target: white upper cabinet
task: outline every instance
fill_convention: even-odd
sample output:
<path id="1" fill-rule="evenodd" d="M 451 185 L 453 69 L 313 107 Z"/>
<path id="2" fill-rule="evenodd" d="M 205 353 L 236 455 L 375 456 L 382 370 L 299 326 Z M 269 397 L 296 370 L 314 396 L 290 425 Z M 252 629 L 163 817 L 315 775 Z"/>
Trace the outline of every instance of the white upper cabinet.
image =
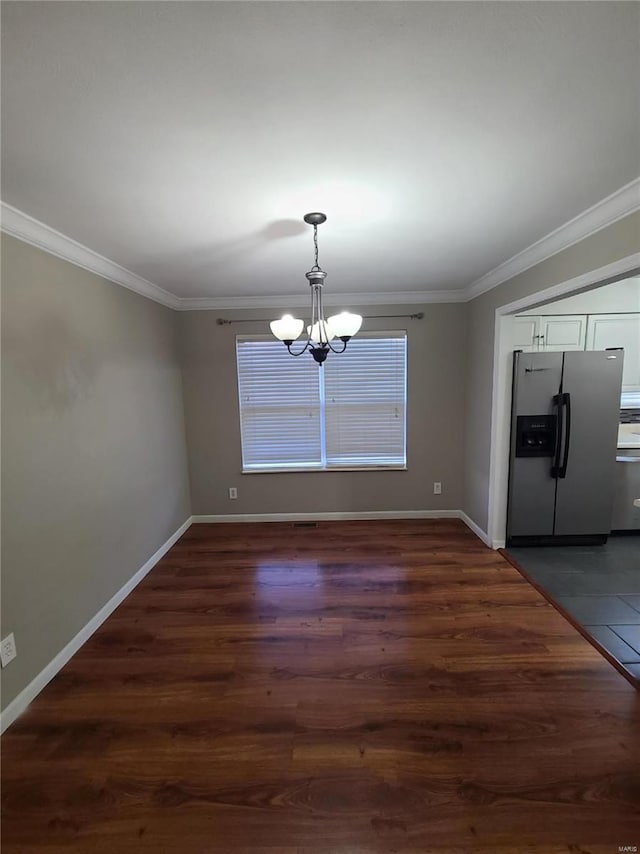
<path id="1" fill-rule="evenodd" d="M 529 352 L 581 350 L 585 350 L 587 315 L 570 315 L 554 316 L 546 315 L 544 316 L 523 316 L 515 318 L 513 330 L 514 339 L 513 348 Z"/>
<path id="2" fill-rule="evenodd" d="M 640 313 L 634 314 L 614 314 L 590 315 L 589 320 L 587 338 L 587 350 L 600 350 L 619 347 L 624 348 L 623 391 L 629 392 L 640 391 Z"/>
<path id="3" fill-rule="evenodd" d="M 513 329 L 513 336 L 512 349 L 527 352 L 538 351 L 539 318 L 528 316 L 514 318 Z"/>
<path id="4" fill-rule="evenodd" d="M 548 351 L 558 351 L 585 350 L 587 315 L 564 315 L 560 316 L 540 316 L 541 349 Z"/>
<path id="5" fill-rule="evenodd" d="M 604 350 L 610 348 L 622 348 L 624 352 L 624 362 L 622 388 L 622 407 L 640 407 L 640 313 L 561 315 L 523 315 L 515 317 L 512 328 L 512 349 L 533 352 L 583 350 Z"/>

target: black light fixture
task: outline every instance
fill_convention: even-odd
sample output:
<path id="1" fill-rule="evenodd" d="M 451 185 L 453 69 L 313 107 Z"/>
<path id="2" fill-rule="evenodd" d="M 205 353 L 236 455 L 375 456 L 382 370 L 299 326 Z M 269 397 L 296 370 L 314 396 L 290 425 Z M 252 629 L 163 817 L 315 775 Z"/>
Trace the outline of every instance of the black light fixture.
<path id="1" fill-rule="evenodd" d="M 326 221 L 326 214 L 318 212 L 304 215 L 304 221 L 313 226 L 314 232 L 315 262 L 311 270 L 306 273 L 311 289 L 311 322 L 307 329 L 307 339 L 304 347 L 298 353 L 292 350 L 291 345 L 301 335 L 305 322 L 286 313 L 280 320 L 270 322 L 271 330 L 275 337 L 284 342 L 291 355 L 298 356 L 309 350 L 316 362 L 320 365 L 325 361 L 329 352 L 340 353 L 344 352 L 351 337 L 357 333 L 361 326 L 362 316 L 344 311 L 325 320 L 322 295 L 323 282 L 327 275 L 318 265 L 318 250 L 317 227 Z M 336 337 L 343 342 L 342 349 L 335 349 L 331 342 Z"/>

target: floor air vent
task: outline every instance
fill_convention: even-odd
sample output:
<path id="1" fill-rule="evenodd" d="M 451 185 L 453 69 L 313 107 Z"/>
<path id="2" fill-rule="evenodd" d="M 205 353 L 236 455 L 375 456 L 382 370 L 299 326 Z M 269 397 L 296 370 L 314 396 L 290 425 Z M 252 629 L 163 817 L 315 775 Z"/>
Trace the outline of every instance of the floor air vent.
<path id="1" fill-rule="evenodd" d="M 294 528 L 317 528 L 317 522 L 294 522 L 293 525 Z"/>

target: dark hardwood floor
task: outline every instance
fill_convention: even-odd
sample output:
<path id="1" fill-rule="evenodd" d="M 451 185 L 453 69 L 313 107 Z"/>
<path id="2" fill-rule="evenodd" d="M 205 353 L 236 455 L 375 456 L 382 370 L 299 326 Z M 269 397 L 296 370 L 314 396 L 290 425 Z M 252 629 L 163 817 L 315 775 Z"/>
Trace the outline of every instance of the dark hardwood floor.
<path id="1" fill-rule="evenodd" d="M 367 854 L 371 852 L 485 852 L 495 854 L 617 853 L 620 846 L 640 846 L 640 694 L 498 554 L 489 550 L 459 520 L 321 523 L 315 528 L 296 528 L 289 524 L 193 526 L 2 738 L 3 854 L 241 854 Z"/>

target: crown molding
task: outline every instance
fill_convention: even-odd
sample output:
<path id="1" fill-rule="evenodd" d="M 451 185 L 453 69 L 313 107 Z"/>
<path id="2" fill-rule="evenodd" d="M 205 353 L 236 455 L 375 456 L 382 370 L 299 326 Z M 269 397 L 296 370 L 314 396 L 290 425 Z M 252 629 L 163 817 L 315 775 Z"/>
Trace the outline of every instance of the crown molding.
<path id="1" fill-rule="evenodd" d="M 471 300 L 490 290 L 552 256 L 564 250 L 630 214 L 640 210 L 640 176 L 553 231 L 472 283 L 465 289 L 466 299 Z"/>
<path id="2" fill-rule="evenodd" d="M 173 309 L 185 311 L 214 309 L 290 308 L 307 306 L 309 294 L 305 291 L 291 295 L 279 295 L 208 297 L 182 298 L 143 278 L 8 204 L 0 201 L 1 230 L 48 253 L 67 261 Z M 372 293 L 332 293 L 325 295 L 325 305 L 388 305 L 463 302 L 467 299 L 464 290 L 419 291 Z"/>
<path id="3" fill-rule="evenodd" d="M 113 282 L 174 310 L 179 307 L 179 298 L 153 283 L 139 276 L 72 239 L 6 203 L 0 202 L 0 210 L 2 231 L 20 240 Z"/>
<path id="4" fill-rule="evenodd" d="M 463 289 L 451 290 L 362 293 L 327 293 L 324 300 L 326 306 L 397 305 L 419 305 L 433 303 L 457 303 L 472 300 L 539 263 L 640 209 L 640 177 L 631 182 L 495 268 Z M 309 296 L 303 291 L 294 295 L 278 295 L 207 297 L 180 297 L 141 277 L 6 203 L 0 202 L 1 230 L 8 234 L 170 308 L 182 311 L 204 310 L 305 307 Z"/>
<path id="5" fill-rule="evenodd" d="M 466 296 L 464 290 L 419 291 L 370 293 L 333 293 L 324 295 L 324 306 L 413 305 L 419 305 L 431 303 L 443 303 L 466 302 Z M 179 300 L 178 309 L 182 311 L 205 310 L 271 308 L 289 308 L 308 307 L 309 295 L 303 292 L 291 295 L 220 297 L 183 298 Z"/>

